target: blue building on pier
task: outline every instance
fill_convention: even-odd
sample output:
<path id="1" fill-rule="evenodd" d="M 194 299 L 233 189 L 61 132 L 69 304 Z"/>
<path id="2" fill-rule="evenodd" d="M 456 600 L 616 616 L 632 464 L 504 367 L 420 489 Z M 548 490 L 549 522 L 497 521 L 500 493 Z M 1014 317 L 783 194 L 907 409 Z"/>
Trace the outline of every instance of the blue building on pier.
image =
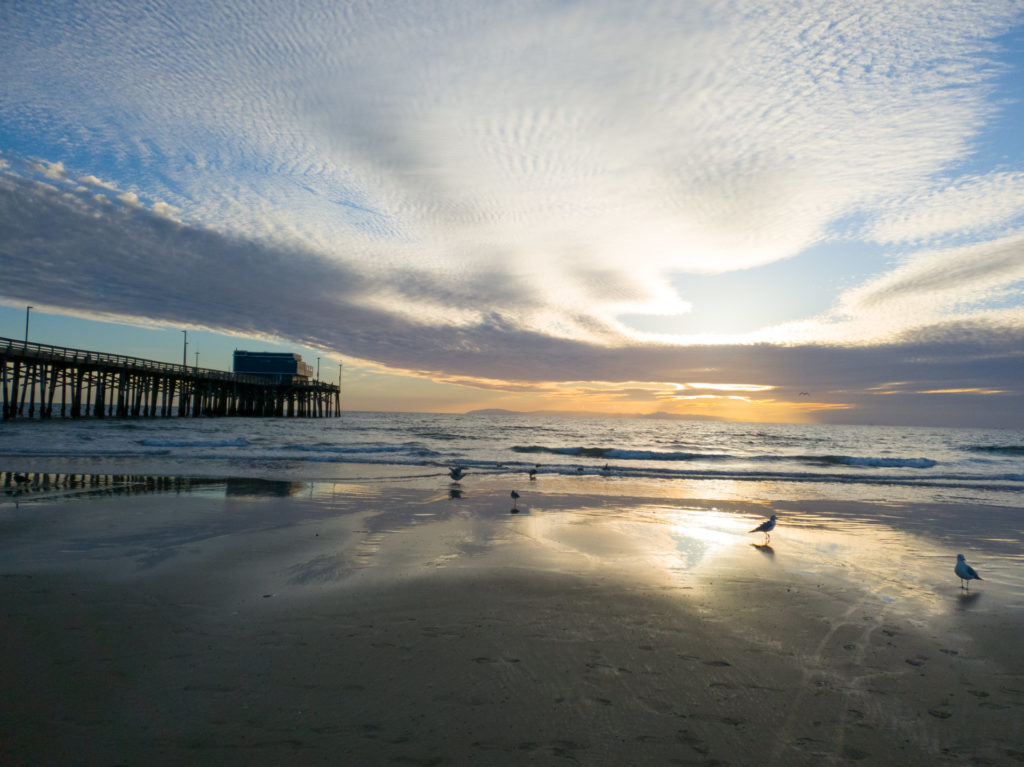
<path id="1" fill-rule="evenodd" d="M 253 352 L 242 350 L 234 350 L 233 369 L 235 373 L 265 377 L 270 383 L 292 383 L 303 384 L 308 383 L 313 374 L 313 370 L 311 366 L 303 362 L 300 354 L 269 352 Z"/>

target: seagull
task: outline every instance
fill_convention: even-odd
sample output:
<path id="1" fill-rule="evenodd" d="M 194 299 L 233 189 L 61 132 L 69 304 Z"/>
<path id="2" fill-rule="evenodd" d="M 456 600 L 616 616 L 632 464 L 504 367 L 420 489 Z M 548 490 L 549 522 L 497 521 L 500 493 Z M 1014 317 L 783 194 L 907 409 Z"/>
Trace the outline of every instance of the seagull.
<path id="1" fill-rule="evenodd" d="M 969 583 L 971 579 L 983 580 L 974 569 L 974 568 L 967 564 L 963 554 L 957 554 L 957 563 L 955 567 L 955 573 L 961 580 L 961 588 L 965 588 L 964 583 L 968 583 L 966 587 L 969 591 Z"/>
<path id="2" fill-rule="evenodd" d="M 450 477 L 455 481 L 459 481 L 463 476 L 465 470 L 459 466 L 455 466 L 450 469 L 449 472 Z"/>
<path id="3" fill-rule="evenodd" d="M 769 519 L 750 531 L 748 532 L 763 532 L 766 537 L 766 541 L 770 539 L 770 533 L 774 528 L 776 524 L 776 515 L 773 514 Z"/>
<path id="4" fill-rule="evenodd" d="M 529 478 L 530 480 L 534 480 L 536 479 L 537 469 L 535 468 L 531 468 L 529 472 Z"/>
<path id="5" fill-rule="evenodd" d="M 513 500 L 513 510 L 517 509 L 517 504 L 520 494 L 516 490 L 512 490 L 510 496 Z"/>

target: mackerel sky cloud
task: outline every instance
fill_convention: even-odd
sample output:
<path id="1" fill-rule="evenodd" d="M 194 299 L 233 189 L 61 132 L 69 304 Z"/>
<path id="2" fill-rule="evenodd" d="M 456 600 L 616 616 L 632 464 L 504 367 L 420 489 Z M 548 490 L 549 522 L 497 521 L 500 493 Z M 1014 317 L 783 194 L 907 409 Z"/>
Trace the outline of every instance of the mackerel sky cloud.
<path id="1" fill-rule="evenodd" d="M 1024 81 L 1024 12 L 1019 2 L 599 2 L 253 3 L 62 3 L 41 1 L 0 10 L 0 241 L 6 305 L 36 304 L 69 316 L 210 329 L 222 334 L 293 342 L 383 374 L 410 376 L 466 391 L 468 403 L 542 408 L 681 412 L 767 420 L 853 420 L 1006 424 L 1005 412 L 1024 413 L 1024 143 L 1019 83 Z M 697 392 L 684 388 L 693 381 L 752 388 Z"/>

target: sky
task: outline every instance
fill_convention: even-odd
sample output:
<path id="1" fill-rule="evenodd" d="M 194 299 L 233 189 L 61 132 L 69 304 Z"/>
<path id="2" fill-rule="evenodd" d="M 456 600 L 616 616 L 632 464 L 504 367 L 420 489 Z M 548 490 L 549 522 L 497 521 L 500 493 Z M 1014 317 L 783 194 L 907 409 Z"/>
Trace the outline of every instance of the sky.
<path id="1" fill-rule="evenodd" d="M 1018 0 L 665 1 L 306 2 L 0 2 L 0 336 L 34 341 L 230 370 L 232 349 L 298 351 L 331 382 L 341 378 L 346 409 L 461 412 L 479 408 L 695 416 L 732 420 L 1024 428 L 1024 7 Z"/>

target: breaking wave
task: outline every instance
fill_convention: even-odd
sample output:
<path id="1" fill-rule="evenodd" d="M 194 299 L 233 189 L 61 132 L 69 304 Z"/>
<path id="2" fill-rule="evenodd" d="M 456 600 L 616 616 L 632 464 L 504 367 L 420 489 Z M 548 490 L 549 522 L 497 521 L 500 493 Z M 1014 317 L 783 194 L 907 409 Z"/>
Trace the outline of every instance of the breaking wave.
<path id="1" fill-rule="evenodd" d="M 245 447 L 249 446 L 249 442 L 243 438 L 238 438 L 230 440 L 192 441 L 179 441 L 169 440 L 147 439 L 139 440 L 139 444 L 149 447 Z"/>
<path id="2" fill-rule="evenodd" d="M 750 457 L 718 453 L 698 453 L 692 452 L 633 450 L 614 448 L 586 447 L 551 447 L 531 445 L 510 447 L 513 452 L 528 454 L 547 454 L 586 458 L 626 461 L 657 461 L 661 462 L 714 461 L 797 462 L 816 465 L 856 466 L 872 468 L 902 468 L 927 469 L 938 465 L 937 461 L 924 457 L 911 458 L 867 457 L 839 455 L 814 456 L 810 455 L 775 455 L 769 454 Z"/>

